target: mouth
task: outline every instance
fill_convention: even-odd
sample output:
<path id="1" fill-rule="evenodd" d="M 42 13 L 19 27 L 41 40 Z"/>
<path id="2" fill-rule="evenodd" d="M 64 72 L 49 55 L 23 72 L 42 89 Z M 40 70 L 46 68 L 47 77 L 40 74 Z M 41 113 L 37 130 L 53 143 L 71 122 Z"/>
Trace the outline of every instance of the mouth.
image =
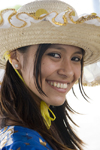
<path id="1" fill-rule="evenodd" d="M 48 84 L 53 88 L 60 92 L 65 93 L 67 90 L 68 84 L 66 83 L 59 82 L 51 81 L 47 81 Z"/>

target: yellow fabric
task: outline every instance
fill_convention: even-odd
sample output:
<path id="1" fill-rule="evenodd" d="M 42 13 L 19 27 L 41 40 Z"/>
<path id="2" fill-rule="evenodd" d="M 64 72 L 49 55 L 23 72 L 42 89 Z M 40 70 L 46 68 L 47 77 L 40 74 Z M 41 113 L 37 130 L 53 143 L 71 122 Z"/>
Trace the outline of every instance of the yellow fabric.
<path id="1" fill-rule="evenodd" d="M 7 62 L 10 58 L 10 54 L 9 51 L 6 51 L 3 56 L 3 57 Z"/>
<path id="2" fill-rule="evenodd" d="M 41 101 L 40 107 L 41 113 L 44 119 L 46 127 L 48 128 L 46 129 L 49 129 L 51 125 L 51 121 L 53 121 L 57 118 L 56 117 L 55 115 L 52 111 L 44 101 Z M 51 117 L 50 116 L 49 112 L 52 114 L 53 118 Z"/>

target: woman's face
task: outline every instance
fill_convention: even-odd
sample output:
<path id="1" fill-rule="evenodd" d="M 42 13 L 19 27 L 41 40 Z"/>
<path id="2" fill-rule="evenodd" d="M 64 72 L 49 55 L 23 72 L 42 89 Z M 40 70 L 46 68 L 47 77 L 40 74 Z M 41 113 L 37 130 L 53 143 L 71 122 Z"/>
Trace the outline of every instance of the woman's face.
<path id="1" fill-rule="evenodd" d="M 34 45 L 28 48 L 30 49 L 24 55 L 27 57 L 23 56 L 24 57 L 20 56 L 23 54 L 18 54 L 18 58 L 20 62 L 20 69 L 25 82 L 30 89 L 39 97 L 49 105 L 59 106 L 63 104 L 65 101 L 66 94 L 68 93 L 68 92 L 72 87 L 76 81 L 77 81 L 81 74 L 81 66 L 82 52 L 80 48 L 72 46 L 67 45 L 53 44 L 46 50 L 42 57 L 41 64 L 41 70 L 42 88 L 43 92 L 48 96 L 45 96 L 39 93 L 35 85 L 35 79 L 33 75 L 34 68 L 35 54 L 37 50 L 38 46 L 39 45 Z"/>

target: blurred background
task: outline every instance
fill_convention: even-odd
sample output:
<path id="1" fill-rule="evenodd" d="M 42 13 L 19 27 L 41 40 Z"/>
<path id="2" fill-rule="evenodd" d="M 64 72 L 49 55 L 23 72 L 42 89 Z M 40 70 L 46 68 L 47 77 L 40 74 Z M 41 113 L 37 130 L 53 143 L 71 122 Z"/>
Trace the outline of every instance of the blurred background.
<path id="1" fill-rule="evenodd" d="M 78 98 L 77 100 L 73 94 L 71 90 L 66 96 L 69 103 L 72 108 L 80 114 L 71 114 L 72 117 L 75 122 L 79 127 L 79 128 L 73 125 L 73 127 L 75 130 L 75 131 L 79 136 L 86 144 L 84 148 L 84 150 L 100 150 L 100 91 L 100 87 L 99 85 L 94 87 L 87 87 L 89 86 L 84 87 L 84 89 L 86 93 L 89 97 L 89 102 L 88 102 L 81 96 L 78 85 L 74 85 L 74 90 Z M 85 13 L 89 14 L 93 12 L 95 12 L 98 14 L 100 14 L 100 0 L 62 0 L 68 3 L 74 7 L 78 14 L 79 15 L 81 15 Z M 32 1 L 33 0 L 16 0 L 18 1 L 12 0 L 4 0 L 0 2 L 0 10 L 7 8 L 11 8 L 14 7 L 17 9 L 22 5 Z M 0 70 L 0 81 L 2 81 L 3 73 L 4 75 L 4 70 Z"/>

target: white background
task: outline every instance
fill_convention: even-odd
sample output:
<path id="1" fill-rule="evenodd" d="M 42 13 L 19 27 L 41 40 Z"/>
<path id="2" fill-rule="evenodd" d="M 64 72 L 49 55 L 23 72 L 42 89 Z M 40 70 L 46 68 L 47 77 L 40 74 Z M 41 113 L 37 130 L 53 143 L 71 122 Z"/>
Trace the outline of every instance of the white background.
<path id="1" fill-rule="evenodd" d="M 72 126 L 74 127 L 76 132 L 87 144 L 84 148 L 84 150 L 100 150 L 100 91 L 100 86 L 94 87 L 85 87 L 86 94 L 92 99 L 88 101 L 90 102 L 89 103 L 84 100 L 81 95 L 77 85 L 74 86 L 74 87 L 76 94 L 77 95 L 79 99 L 77 99 L 73 96 L 72 92 L 69 92 L 67 96 L 69 103 L 73 109 L 82 114 L 80 115 L 72 115 L 72 117 L 76 123 L 81 127 L 79 128 Z M 65 0 L 65 1 L 73 6 L 76 10 L 78 14 L 78 15 L 86 13 L 90 13 L 95 11 L 96 13 L 100 13 L 100 9 L 99 0 Z M 31 2 L 31 0 L 0 0 L 0 10 L 10 7 L 13 7 L 18 4 L 18 5 L 22 5 L 26 3 Z M 1 79 L 2 74 L 1 72 L 0 77 Z"/>

